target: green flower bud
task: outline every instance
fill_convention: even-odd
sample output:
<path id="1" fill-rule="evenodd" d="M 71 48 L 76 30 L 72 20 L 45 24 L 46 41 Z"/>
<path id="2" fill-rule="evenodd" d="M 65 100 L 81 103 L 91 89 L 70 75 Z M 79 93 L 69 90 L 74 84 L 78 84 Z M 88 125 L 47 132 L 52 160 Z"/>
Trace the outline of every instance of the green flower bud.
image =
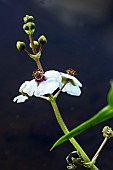
<path id="1" fill-rule="evenodd" d="M 46 44 L 47 42 L 47 40 L 45 36 L 43 35 L 39 37 L 38 42 L 41 44 Z"/>
<path id="2" fill-rule="evenodd" d="M 31 22 L 29 22 L 23 25 L 23 27 L 24 31 L 29 35 L 33 34 L 35 30 L 35 24 Z"/>
<path id="3" fill-rule="evenodd" d="M 34 22 L 34 17 L 32 16 L 26 15 L 23 19 L 25 24 L 29 22 Z"/>
<path id="4" fill-rule="evenodd" d="M 113 131 L 112 130 L 109 126 L 105 126 L 102 131 L 103 132 L 103 136 L 108 138 L 109 140 L 112 136 L 113 138 Z"/>
<path id="5" fill-rule="evenodd" d="M 33 41 L 34 43 L 35 48 L 37 48 L 39 44 L 37 41 Z M 31 42 L 29 45 L 31 49 L 32 47 Z"/>
<path id="6" fill-rule="evenodd" d="M 26 46 L 24 42 L 18 41 L 17 40 L 16 46 L 19 51 L 20 51 L 24 50 L 25 46 Z"/>

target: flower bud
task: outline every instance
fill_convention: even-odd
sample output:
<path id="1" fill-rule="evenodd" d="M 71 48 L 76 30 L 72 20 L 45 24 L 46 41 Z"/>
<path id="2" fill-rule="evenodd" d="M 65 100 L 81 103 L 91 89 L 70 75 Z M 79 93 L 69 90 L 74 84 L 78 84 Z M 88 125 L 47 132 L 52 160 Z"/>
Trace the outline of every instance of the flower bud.
<path id="1" fill-rule="evenodd" d="M 29 35 L 33 34 L 35 30 L 35 24 L 33 22 L 29 22 L 23 25 L 23 27 L 24 31 Z"/>
<path id="2" fill-rule="evenodd" d="M 35 48 L 37 48 L 39 44 L 37 41 L 33 41 L 34 43 Z M 32 47 L 31 42 L 29 45 L 31 49 Z"/>
<path id="3" fill-rule="evenodd" d="M 26 15 L 23 19 L 25 24 L 29 22 L 34 22 L 34 17 L 32 16 Z"/>
<path id="4" fill-rule="evenodd" d="M 112 136 L 113 138 L 113 131 L 109 126 L 105 126 L 102 131 L 103 132 L 103 136 L 108 138 L 109 140 Z"/>
<path id="5" fill-rule="evenodd" d="M 45 36 L 43 35 L 41 36 L 40 36 L 38 40 L 39 44 L 46 44 L 47 42 L 47 40 Z"/>
<path id="6" fill-rule="evenodd" d="M 25 46 L 26 46 L 24 42 L 18 41 L 17 40 L 16 46 L 19 51 L 20 51 L 24 50 Z"/>

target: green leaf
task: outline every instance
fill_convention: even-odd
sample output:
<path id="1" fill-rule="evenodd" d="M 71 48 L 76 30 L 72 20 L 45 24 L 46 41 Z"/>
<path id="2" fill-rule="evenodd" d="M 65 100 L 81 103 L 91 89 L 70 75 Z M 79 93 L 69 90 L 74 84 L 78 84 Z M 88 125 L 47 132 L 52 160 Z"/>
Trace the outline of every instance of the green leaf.
<path id="1" fill-rule="evenodd" d="M 108 94 L 108 103 L 113 109 L 113 81 L 111 81 L 111 87 Z"/>
<path id="2" fill-rule="evenodd" d="M 51 150 L 59 145 L 60 145 L 71 138 L 76 136 L 83 132 L 89 128 L 98 124 L 107 120 L 111 118 L 113 118 L 113 107 L 112 107 L 109 105 L 107 105 L 107 106 L 103 108 L 96 114 L 91 118 L 84 122 L 78 126 L 76 127 L 67 134 L 58 139 L 52 147 Z"/>
<path id="3" fill-rule="evenodd" d="M 51 150 L 59 145 L 60 145 L 71 138 L 76 136 L 80 134 L 89 128 L 96 125 L 109 119 L 113 118 L 113 81 L 111 81 L 111 87 L 108 93 L 108 105 L 100 110 L 100 111 L 91 118 L 81 124 L 73 129 L 67 134 L 58 139 L 52 147 Z"/>

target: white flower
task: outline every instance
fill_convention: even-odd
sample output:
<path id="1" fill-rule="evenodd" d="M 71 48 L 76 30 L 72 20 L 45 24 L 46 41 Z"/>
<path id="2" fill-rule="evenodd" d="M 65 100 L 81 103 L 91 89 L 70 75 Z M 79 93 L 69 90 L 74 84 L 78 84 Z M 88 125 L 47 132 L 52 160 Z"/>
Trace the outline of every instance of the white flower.
<path id="1" fill-rule="evenodd" d="M 28 97 L 26 96 L 20 95 L 16 97 L 13 99 L 13 101 L 18 103 L 25 102 L 26 99 L 27 101 Z"/>
<path id="2" fill-rule="evenodd" d="M 71 95 L 78 96 L 82 93 L 81 92 L 80 87 L 82 87 L 82 85 L 77 79 L 76 77 L 75 79 L 75 77 L 68 74 L 62 73 L 61 72 L 62 79 L 62 83 L 60 85 L 60 89 L 62 87 L 67 80 L 69 80 L 69 81 L 64 87 L 62 90 L 62 92 L 66 92 Z"/>
<path id="3" fill-rule="evenodd" d="M 27 94 L 29 96 L 33 96 L 33 95 L 37 97 L 40 96 L 42 96 L 46 94 L 52 94 L 58 87 L 59 89 L 59 84 L 61 81 L 61 75 L 58 71 L 52 70 L 48 71 L 46 71 L 43 75 L 41 79 L 38 81 L 35 79 L 34 79 L 30 81 L 26 81 L 20 86 L 19 91 L 22 94 Z M 23 103 L 27 98 L 29 97 L 26 96 L 20 95 L 20 96 L 15 97 L 13 101 L 18 103 L 22 101 Z M 21 97 L 23 96 L 23 98 Z M 26 99 L 25 97 L 26 97 L 27 97 Z"/>
<path id="4" fill-rule="evenodd" d="M 34 94 L 36 97 L 41 96 L 47 94 L 52 94 L 58 87 L 59 89 L 59 84 L 61 81 L 61 76 L 59 72 L 58 71 L 50 70 L 51 71 L 46 71 L 44 74 L 44 76 L 46 80 L 41 82 L 41 84 L 40 82 L 38 88 L 35 89 Z"/>

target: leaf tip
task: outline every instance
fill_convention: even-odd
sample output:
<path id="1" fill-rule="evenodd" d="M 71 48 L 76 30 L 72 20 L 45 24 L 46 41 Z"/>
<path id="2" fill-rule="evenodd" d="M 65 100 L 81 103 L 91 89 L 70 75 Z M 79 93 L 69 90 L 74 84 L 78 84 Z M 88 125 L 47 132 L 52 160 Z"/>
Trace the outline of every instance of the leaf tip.
<path id="1" fill-rule="evenodd" d="M 58 146 L 57 143 L 56 141 L 50 149 L 50 151 L 51 151 L 57 147 Z"/>

